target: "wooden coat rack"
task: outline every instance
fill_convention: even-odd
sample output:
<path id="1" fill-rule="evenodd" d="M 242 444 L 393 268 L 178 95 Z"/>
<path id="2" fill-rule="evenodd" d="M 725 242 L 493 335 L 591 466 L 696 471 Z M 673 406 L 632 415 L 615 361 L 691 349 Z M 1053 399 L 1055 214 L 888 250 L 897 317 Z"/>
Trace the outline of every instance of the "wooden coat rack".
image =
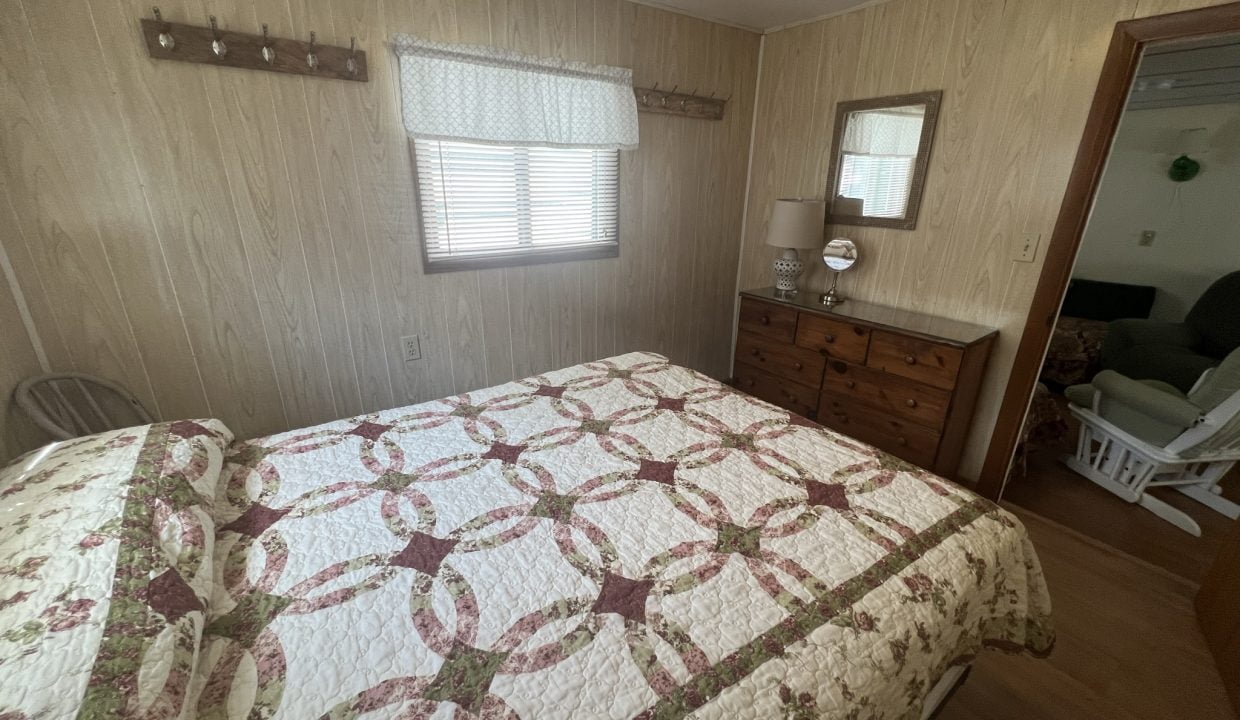
<path id="1" fill-rule="evenodd" d="M 211 17 L 209 27 L 163 22 L 159 9 L 154 8 L 155 19 L 142 18 L 141 24 L 148 51 L 152 58 L 364 82 L 368 81 L 366 51 L 357 49 L 355 40 L 347 47 L 318 44 L 315 32 L 311 32 L 309 42 L 268 36 L 266 23 L 262 27 L 262 34 L 250 34 L 218 29 L 215 17 Z"/>
<path id="2" fill-rule="evenodd" d="M 713 94 L 708 97 L 702 97 L 693 93 L 687 94 L 677 93 L 677 87 L 673 87 L 671 91 L 659 90 L 657 82 L 653 88 L 634 88 L 639 112 L 645 112 L 677 115 L 695 119 L 722 120 L 725 114 L 725 109 L 728 99 L 716 99 Z"/>

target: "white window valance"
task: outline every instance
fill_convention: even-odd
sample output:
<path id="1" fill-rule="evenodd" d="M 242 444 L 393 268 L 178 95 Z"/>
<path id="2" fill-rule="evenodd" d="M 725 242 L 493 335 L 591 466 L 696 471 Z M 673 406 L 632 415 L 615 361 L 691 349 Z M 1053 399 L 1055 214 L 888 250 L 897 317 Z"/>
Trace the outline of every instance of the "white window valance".
<path id="1" fill-rule="evenodd" d="M 392 39 L 400 64 L 403 120 L 409 135 L 415 139 L 457 141 L 506 146 L 614 149 L 630 149 L 638 145 L 638 119 L 630 69 L 535 57 L 492 47 L 444 44 L 401 34 Z"/>
<path id="2" fill-rule="evenodd" d="M 854 113 L 847 122 L 842 145 L 842 152 L 849 153 L 913 157 L 917 155 L 924 123 L 924 107 L 915 106 L 891 111 L 869 111 Z"/>

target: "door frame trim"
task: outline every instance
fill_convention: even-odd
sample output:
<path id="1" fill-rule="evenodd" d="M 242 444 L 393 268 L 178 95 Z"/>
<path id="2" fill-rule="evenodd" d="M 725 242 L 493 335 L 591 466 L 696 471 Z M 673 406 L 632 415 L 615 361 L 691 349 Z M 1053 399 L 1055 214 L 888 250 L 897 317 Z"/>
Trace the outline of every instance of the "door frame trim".
<path id="1" fill-rule="evenodd" d="M 1021 430 L 1033 393 L 1107 160 L 1144 47 L 1152 42 L 1240 32 L 1240 1 L 1205 8 L 1121 22 L 1115 28 L 1061 206 L 1012 367 L 977 486 L 978 493 L 993 499 L 1000 498 L 1015 455 Z"/>

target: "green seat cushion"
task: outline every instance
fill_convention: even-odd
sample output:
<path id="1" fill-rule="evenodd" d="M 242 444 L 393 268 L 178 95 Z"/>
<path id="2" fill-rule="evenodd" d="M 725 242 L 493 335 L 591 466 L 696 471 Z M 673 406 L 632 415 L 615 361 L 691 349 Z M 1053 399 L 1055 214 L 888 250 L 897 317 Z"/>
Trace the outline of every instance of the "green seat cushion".
<path id="1" fill-rule="evenodd" d="M 1066 388 L 1064 392 L 1068 400 L 1073 404 L 1079 407 L 1086 408 L 1092 408 L 1094 398 L 1096 391 L 1092 384 L 1078 384 Z"/>
<path id="2" fill-rule="evenodd" d="M 1189 397 L 1192 402 L 1208 412 L 1214 409 L 1238 391 L 1240 391 L 1240 348 L 1229 354 L 1218 367 L 1214 368 L 1209 375 Z"/>

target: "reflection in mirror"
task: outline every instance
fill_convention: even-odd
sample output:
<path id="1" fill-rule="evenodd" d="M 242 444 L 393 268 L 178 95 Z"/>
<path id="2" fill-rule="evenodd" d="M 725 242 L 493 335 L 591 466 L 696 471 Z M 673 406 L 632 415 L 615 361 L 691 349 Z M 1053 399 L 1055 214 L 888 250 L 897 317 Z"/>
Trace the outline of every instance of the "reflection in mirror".
<path id="1" fill-rule="evenodd" d="M 844 238 L 836 238 L 829 242 L 823 249 L 823 260 L 827 267 L 835 272 L 839 272 L 851 268 L 857 260 L 857 250 L 855 245 L 851 240 Z"/>
<path id="2" fill-rule="evenodd" d="M 829 222 L 834 223 L 911 229 L 915 227 L 938 110 L 941 92 L 840 103 L 837 110 L 836 131 L 833 145 L 829 197 L 833 198 Z"/>
<path id="3" fill-rule="evenodd" d="M 855 214 L 870 217 L 903 218 L 906 214 L 913 169 L 918 150 L 925 112 L 924 104 L 852 113 L 847 117 L 841 150 L 842 158 L 837 199 L 852 204 Z"/>

